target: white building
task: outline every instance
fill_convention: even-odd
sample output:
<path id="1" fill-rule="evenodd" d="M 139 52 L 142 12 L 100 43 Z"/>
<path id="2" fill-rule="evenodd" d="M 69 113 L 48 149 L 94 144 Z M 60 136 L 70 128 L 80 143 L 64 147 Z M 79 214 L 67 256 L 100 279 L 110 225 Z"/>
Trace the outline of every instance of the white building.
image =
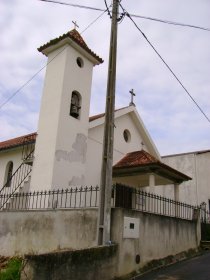
<path id="1" fill-rule="evenodd" d="M 0 143 L 0 177 L 1 195 L 21 191 L 35 191 L 55 189 L 64 189 L 77 186 L 93 186 L 100 185 L 104 123 L 104 114 L 89 117 L 90 98 L 93 66 L 98 65 L 104 61 L 90 50 L 78 32 L 75 29 L 42 46 L 38 50 L 48 57 L 48 63 L 45 80 L 38 127 L 39 132 L 5 141 Z M 132 105 L 115 111 L 115 127 L 113 179 L 113 183 L 120 183 L 149 191 L 192 204 L 209 203 L 210 197 L 210 176 L 208 172 L 210 164 L 210 151 L 191 153 L 164 157 L 162 159 L 146 129 L 135 107 Z M 21 167 L 25 171 L 20 173 Z"/>
<path id="2" fill-rule="evenodd" d="M 193 179 L 187 182 L 183 182 L 180 186 L 180 198 L 190 204 L 196 205 L 200 205 L 201 203 L 206 202 L 207 210 L 210 211 L 210 171 L 209 173 L 210 167 L 210 150 L 204 150 L 202 151 L 198 151 L 165 156 L 162 158 L 163 162 L 169 165 L 178 170 L 183 170 L 181 171 L 188 175 Z M 166 196 L 169 194 L 167 189 L 165 188 L 162 193 Z"/>

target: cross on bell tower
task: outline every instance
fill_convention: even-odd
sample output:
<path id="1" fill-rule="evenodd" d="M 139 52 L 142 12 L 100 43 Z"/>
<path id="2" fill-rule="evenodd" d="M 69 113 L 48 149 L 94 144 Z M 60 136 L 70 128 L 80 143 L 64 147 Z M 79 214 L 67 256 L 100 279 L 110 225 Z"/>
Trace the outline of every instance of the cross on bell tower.
<path id="1" fill-rule="evenodd" d="M 136 94 L 135 94 L 133 89 L 132 88 L 129 92 L 131 95 L 131 101 L 129 105 L 131 106 L 135 106 L 135 103 L 133 101 L 134 96 L 136 96 Z"/>
<path id="2" fill-rule="evenodd" d="M 74 28 L 76 31 L 77 27 L 78 29 L 79 27 L 76 21 L 72 21 L 72 23 L 74 24 Z"/>

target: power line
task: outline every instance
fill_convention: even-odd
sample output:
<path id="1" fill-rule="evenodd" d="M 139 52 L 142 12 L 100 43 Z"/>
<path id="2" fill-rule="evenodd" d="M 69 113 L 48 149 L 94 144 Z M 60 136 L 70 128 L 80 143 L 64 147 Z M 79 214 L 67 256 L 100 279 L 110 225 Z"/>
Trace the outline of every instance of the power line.
<path id="1" fill-rule="evenodd" d="M 188 27 L 202 30 L 210 32 L 210 28 L 206 27 L 203 27 L 195 25 L 183 23 L 167 20 L 150 17 L 134 14 L 130 14 L 131 17 L 133 17 L 150 20 L 153 21 L 159 22 L 171 25 L 181 26 L 184 27 Z M 109 9 L 104 10 L 100 8 L 89 6 L 82 5 L 69 3 L 59 1 L 47 0 L 39 0 L 37 1 L 47 2 L 55 4 L 57 4 L 69 6 L 85 9 L 93 10 L 98 11 L 108 11 L 109 16 L 111 17 L 111 15 L 109 11 Z M 105 2 L 106 6 L 107 6 L 106 0 Z"/>
<path id="2" fill-rule="evenodd" d="M 210 119 L 192 96 L 180 80 L 171 68 L 166 62 L 163 58 L 155 48 L 149 40 L 136 23 L 132 18 L 130 14 L 122 7 L 122 4 L 121 7 L 124 11 L 127 17 L 132 21 L 135 26 L 140 32 L 142 35 L 146 40 L 152 48 L 162 61 L 175 78 L 187 94 L 197 107 L 207 120 L 209 123 L 210 121 Z"/>
<path id="3" fill-rule="evenodd" d="M 63 49 L 55 55 L 55 57 L 54 57 L 45 65 L 40 69 L 27 81 L 18 89 L 5 101 L 0 105 L 0 111 L 4 105 L 5 106 L 12 98 L 13 98 L 27 85 L 40 73 L 43 69 L 47 67 L 47 65 L 51 63 L 55 58 L 66 49 L 66 47 Z"/>
<path id="4" fill-rule="evenodd" d="M 108 11 L 106 10 L 104 10 L 99 16 L 86 27 L 81 33 L 82 34 L 91 26 L 100 18 Z"/>
<path id="5" fill-rule="evenodd" d="M 165 23 L 178 25 L 190 27 L 201 29 L 208 31 L 210 31 L 210 29 L 202 27 L 191 25 L 184 24 L 175 22 L 162 20 L 160 19 L 142 16 L 139 15 L 129 14 L 126 11 L 126 14 L 133 22 L 148 42 L 153 48 L 169 69 L 185 90 L 196 105 L 198 106 L 198 105 L 192 97 L 178 79 L 162 58 L 154 48 L 145 35 L 139 28 L 136 24 L 131 17 L 137 17 L 152 20 L 161 22 Z M 38 1 L 54 3 L 55 4 L 60 4 L 70 6 L 87 9 L 99 11 L 103 11 L 103 13 L 101 14 L 92 22 L 80 33 L 82 34 L 101 17 L 108 9 L 105 10 L 98 8 L 87 6 L 62 2 L 58 1 L 46 0 L 38 0 Z M 27 85 L 53 60 L 61 53 L 59 53 L 51 60 L 39 70 L 26 82 L 17 90 L 5 101 L 1 104 L 0 105 L 0 109 L 5 105 L 14 97 Z M 208 120 L 209 121 L 210 121 L 201 108 L 199 106 L 199 108 Z M 125 12 L 125 10 L 121 5 L 121 7 Z"/>
<path id="6" fill-rule="evenodd" d="M 103 143 L 98 140 L 95 139 L 89 136 L 88 135 L 88 139 L 92 140 L 92 141 L 101 145 L 103 145 Z M 119 150 L 115 148 L 113 148 L 115 152 L 119 153 L 123 155 L 127 154 L 126 153 Z"/>
<path id="7" fill-rule="evenodd" d="M 166 20 L 150 17 L 143 16 L 134 14 L 130 14 L 131 17 L 133 17 L 145 19 L 153 21 L 155 21 L 168 24 L 173 25 L 187 27 L 198 29 L 210 32 L 210 28 L 204 27 L 188 24 L 182 23 Z"/>
<path id="8" fill-rule="evenodd" d="M 52 3 L 57 4 L 63 5 L 70 6 L 78 8 L 93 10 L 98 11 L 106 11 L 106 10 L 99 8 L 88 6 L 81 5 L 77 4 L 68 3 L 59 1 L 45 0 L 37 0 L 39 1 Z"/>
<path id="9" fill-rule="evenodd" d="M 27 85 L 44 69 L 59 55 L 66 49 L 66 47 L 63 49 L 54 56 L 56 57 L 54 57 L 46 64 L 41 68 L 27 81 L 18 89 L 7 99 L 1 104 L 0 105 L 0 111 L 4 105 L 5 106 L 12 98 L 13 98 Z M 107 10 L 103 11 L 103 12 L 87 26 L 81 33 L 81 34 L 83 33 L 89 28 L 101 17 L 102 17 Z M 44 1 L 42 0 L 41 0 L 39 1 Z"/>

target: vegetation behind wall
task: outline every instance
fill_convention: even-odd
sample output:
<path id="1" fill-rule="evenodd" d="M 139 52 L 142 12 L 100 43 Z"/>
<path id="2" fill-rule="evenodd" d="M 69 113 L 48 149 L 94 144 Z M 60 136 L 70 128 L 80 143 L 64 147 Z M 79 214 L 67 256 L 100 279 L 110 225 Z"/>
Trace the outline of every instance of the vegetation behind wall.
<path id="1" fill-rule="evenodd" d="M 1 256 L 0 257 L 0 280 L 20 280 L 21 269 L 22 265 L 22 259 L 20 258 L 9 258 Z"/>

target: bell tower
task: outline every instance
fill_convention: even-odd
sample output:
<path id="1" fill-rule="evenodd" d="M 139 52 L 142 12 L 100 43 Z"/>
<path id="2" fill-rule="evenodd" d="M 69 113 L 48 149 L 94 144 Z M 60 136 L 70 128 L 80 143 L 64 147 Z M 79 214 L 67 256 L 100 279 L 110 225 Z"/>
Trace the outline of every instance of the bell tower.
<path id="1" fill-rule="evenodd" d="M 47 66 L 40 112 L 38 128 L 38 134 L 35 149 L 35 154 L 31 182 L 31 191 L 38 190 L 58 188 L 66 188 L 70 186 L 80 186 L 85 184 L 86 155 L 87 149 L 87 140 L 89 120 L 89 114 L 92 74 L 93 66 L 100 64 L 104 61 L 92 51 L 86 44 L 81 36 L 75 28 L 60 37 L 52 40 L 39 48 L 39 51 L 48 57 L 48 62 Z"/>

